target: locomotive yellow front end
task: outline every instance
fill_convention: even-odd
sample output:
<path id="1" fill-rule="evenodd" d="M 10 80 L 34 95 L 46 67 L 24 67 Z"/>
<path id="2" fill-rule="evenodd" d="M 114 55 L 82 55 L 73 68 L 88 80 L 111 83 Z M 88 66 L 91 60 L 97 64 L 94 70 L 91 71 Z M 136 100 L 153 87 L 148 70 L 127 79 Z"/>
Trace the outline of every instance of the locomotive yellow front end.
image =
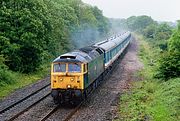
<path id="1" fill-rule="evenodd" d="M 59 63 L 53 63 L 51 67 L 51 88 L 54 89 L 62 89 L 60 90 L 75 89 L 82 90 L 84 88 L 83 79 L 83 75 L 86 71 L 84 67 L 85 65 L 86 64 L 78 63 L 66 63 L 63 62 Z"/>
<path id="2" fill-rule="evenodd" d="M 53 98 L 55 103 L 59 103 L 70 102 L 78 101 L 82 99 L 84 86 L 84 74 L 88 72 L 87 71 L 86 63 L 81 62 L 80 59 L 76 59 L 76 56 L 72 56 L 62 56 L 58 59 L 53 62 L 51 66 L 51 90 L 52 88 L 51 94 Z"/>

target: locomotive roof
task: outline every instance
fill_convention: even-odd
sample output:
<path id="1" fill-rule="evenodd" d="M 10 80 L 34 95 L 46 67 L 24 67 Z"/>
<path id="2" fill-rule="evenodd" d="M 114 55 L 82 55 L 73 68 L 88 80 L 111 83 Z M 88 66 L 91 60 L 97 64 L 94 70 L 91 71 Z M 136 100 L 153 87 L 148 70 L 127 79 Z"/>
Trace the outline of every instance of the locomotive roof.
<path id="1" fill-rule="evenodd" d="M 76 62 L 74 63 L 81 62 L 88 62 L 88 60 L 91 60 L 91 57 L 87 56 L 89 55 L 80 51 L 75 51 L 73 52 L 66 53 L 60 56 L 53 61 L 54 62 Z"/>
<path id="2" fill-rule="evenodd" d="M 87 47 L 81 48 L 81 49 L 70 52 L 62 55 L 55 59 L 53 62 L 81 62 L 86 63 L 90 61 L 99 56 L 101 56 L 99 55 L 103 53 L 104 52 L 100 53 L 99 50 L 99 48 L 93 46 L 89 46 Z"/>

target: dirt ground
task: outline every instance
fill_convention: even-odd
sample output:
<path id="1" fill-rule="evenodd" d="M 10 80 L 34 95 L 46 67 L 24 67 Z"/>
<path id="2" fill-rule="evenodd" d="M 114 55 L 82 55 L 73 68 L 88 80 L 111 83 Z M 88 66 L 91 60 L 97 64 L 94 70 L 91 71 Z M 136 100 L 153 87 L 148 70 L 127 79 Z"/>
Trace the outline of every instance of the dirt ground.
<path id="1" fill-rule="evenodd" d="M 136 78 L 134 75 L 137 71 L 143 67 L 142 63 L 140 61 L 137 56 L 139 45 L 138 41 L 137 41 L 134 37 L 129 46 L 126 54 L 114 70 L 113 72 L 107 80 L 96 90 L 93 93 L 88 99 L 87 101 L 80 109 L 72 118 L 71 121 L 97 121 L 112 120 L 118 117 L 118 107 L 120 96 L 123 92 L 130 88 L 131 82 L 136 80 Z"/>

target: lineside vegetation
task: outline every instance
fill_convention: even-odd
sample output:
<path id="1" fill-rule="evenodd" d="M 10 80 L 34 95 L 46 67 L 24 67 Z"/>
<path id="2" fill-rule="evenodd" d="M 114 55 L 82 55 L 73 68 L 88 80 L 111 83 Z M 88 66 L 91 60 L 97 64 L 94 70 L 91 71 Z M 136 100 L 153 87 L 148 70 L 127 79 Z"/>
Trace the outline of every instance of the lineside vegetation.
<path id="1" fill-rule="evenodd" d="M 180 110 L 179 108 L 180 104 L 179 100 L 180 100 L 180 52 L 179 47 L 180 49 L 180 25 L 179 21 L 176 28 L 172 27 L 167 23 L 163 23 L 159 24 L 155 22 L 143 28 L 139 27 L 135 29 L 136 33 L 136 37 L 140 42 L 139 58 L 140 58 L 144 65 L 144 68 L 133 76 L 137 76 L 140 80 L 133 83 L 133 89 L 129 90 L 122 95 L 120 99 L 119 106 L 119 119 L 116 120 L 129 121 L 145 120 L 152 121 L 179 121 L 180 119 L 179 114 L 180 116 Z M 136 21 L 136 19 L 133 20 Z M 136 23 L 138 22 L 133 22 Z"/>

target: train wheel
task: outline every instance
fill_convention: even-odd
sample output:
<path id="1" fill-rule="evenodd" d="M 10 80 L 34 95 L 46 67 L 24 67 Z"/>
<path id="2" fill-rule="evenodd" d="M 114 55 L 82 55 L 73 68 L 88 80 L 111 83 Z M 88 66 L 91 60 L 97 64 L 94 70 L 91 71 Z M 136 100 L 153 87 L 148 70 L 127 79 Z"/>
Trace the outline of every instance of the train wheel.
<path id="1" fill-rule="evenodd" d="M 59 91 L 57 90 L 52 90 L 51 93 L 51 95 L 53 98 L 54 103 L 56 104 L 60 103 Z"/>
<path id="2" fill-rule="evenodd" d="M 85 90 L 83 94 L 83 99 L 86 99 L 87 97 L 87 91 Z"/>
<path id="3" fill-rule="evenodd" d="M 93 89 L 96 89 L 97 85 L 97 79 L 93 84 Z"/>
<path id="4" fill-rule="evenodd" d="M 53 97 L 53 100 L 55 104 L 60 104 L 60 100 L 59 97 Z"/>
<path id="5" fill-rule="evenodd" d="M 81 97 L 77 97 L 73 99 L 73 101 L 72 105 L 75 106 L 79 105 L 82 101 L 82 98 Z"/>

